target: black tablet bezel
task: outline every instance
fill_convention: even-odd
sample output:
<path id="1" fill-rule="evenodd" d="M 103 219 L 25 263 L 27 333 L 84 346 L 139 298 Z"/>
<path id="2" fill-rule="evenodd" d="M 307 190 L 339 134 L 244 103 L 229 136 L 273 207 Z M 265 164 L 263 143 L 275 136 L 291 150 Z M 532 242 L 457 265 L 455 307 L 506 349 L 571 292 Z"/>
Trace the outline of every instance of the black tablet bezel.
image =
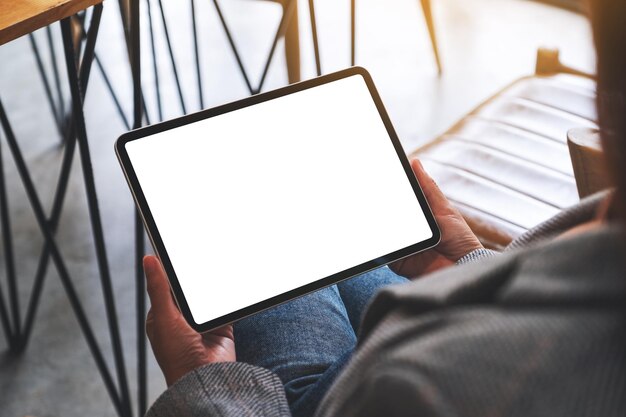
<path id="1" fill-rule="evenodd" d="M 115 151 L 147 230 L 151 242 L 167 273 L 171 288 L 180 309 L 187 322 L 197 331 L 202 332 L 214 329 L 320 289 L 387 264 L 415 253 L 435 246 L 440 240 L 440 231 L 423 193 L 412 171 L 410 165 L 371 77 L 365 69 L 360 67 L 353 67 L 348 69 L 291 85 L 275 90 L 157 124 L 131 131 L 121 136 L 115 143 Z M 362 76 L 374 101 L 398 156 L 432 232 L 431 238 L 329 276 L 204 323 L 196 323 L 192 315 L 170 259 L 125 148 L 128 142 L 139 139 L 195 122 L 220 115 L 332 82 L 356 75 Z"/>

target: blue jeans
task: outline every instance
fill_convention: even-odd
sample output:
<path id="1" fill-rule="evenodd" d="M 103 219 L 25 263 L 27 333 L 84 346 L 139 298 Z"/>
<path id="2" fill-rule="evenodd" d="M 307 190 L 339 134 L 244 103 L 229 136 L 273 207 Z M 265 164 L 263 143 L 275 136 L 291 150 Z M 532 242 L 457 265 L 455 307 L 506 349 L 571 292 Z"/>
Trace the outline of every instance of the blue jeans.
<path id="1" fill-rule="evenodd" d="M 361 318 L 367 305 L 377 291 L 387 285 L 405 283 L 409 280 L 395 274 L 387 267 L 383 267 L 242 320 L 234 325 L 237 360 L 266 368 L 276 373 L 284 384 L 288 402 L 294 417 L 311 417 L 319 403 L 334 380 L 349 359 L 355 347 Z"/>

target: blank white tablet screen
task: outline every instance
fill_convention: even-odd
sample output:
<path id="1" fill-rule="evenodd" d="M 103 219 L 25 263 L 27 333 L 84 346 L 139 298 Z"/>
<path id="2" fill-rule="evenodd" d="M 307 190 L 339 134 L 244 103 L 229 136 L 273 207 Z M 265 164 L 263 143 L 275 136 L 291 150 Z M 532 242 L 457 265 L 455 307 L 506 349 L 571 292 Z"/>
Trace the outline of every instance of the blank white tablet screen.
<path id="1" fill-rule="evenodd" d="M 432 233 L 363 78 L 356 75 L 343 79 L 126 143 L 126 149 L 195 322 L 201 324 L 264 300 L 431 238 Z"/>

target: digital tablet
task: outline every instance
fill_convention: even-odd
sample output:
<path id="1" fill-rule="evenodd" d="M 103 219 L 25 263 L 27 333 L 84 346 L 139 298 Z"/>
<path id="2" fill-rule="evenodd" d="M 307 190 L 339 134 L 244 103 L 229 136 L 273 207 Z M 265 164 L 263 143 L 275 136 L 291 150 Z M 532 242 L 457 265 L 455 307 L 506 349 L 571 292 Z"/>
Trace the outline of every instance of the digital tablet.
<path id="1" fill-rule="evenodd" d="M 437 226 L 369 74 L 363 68 L 353 68 L 126 133 L 115 143 L 116 152 L 154 248 L 166 271 L 173 294 L 186 320 L 198 331 L 208 331 L 436 245 L 441 237 Z"/>

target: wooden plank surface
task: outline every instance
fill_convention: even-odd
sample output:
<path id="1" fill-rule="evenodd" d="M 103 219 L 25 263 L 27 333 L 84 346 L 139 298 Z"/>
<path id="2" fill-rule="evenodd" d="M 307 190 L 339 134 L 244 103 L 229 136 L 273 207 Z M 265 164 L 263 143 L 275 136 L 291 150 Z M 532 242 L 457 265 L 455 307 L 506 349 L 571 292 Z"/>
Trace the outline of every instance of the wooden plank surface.
<path id="1" fill-rule="evenodd" d="M 0 0 L 0 45 L 10 41 L 74 14 L 89 7 L 102 2 L 104 0 Z"/>

